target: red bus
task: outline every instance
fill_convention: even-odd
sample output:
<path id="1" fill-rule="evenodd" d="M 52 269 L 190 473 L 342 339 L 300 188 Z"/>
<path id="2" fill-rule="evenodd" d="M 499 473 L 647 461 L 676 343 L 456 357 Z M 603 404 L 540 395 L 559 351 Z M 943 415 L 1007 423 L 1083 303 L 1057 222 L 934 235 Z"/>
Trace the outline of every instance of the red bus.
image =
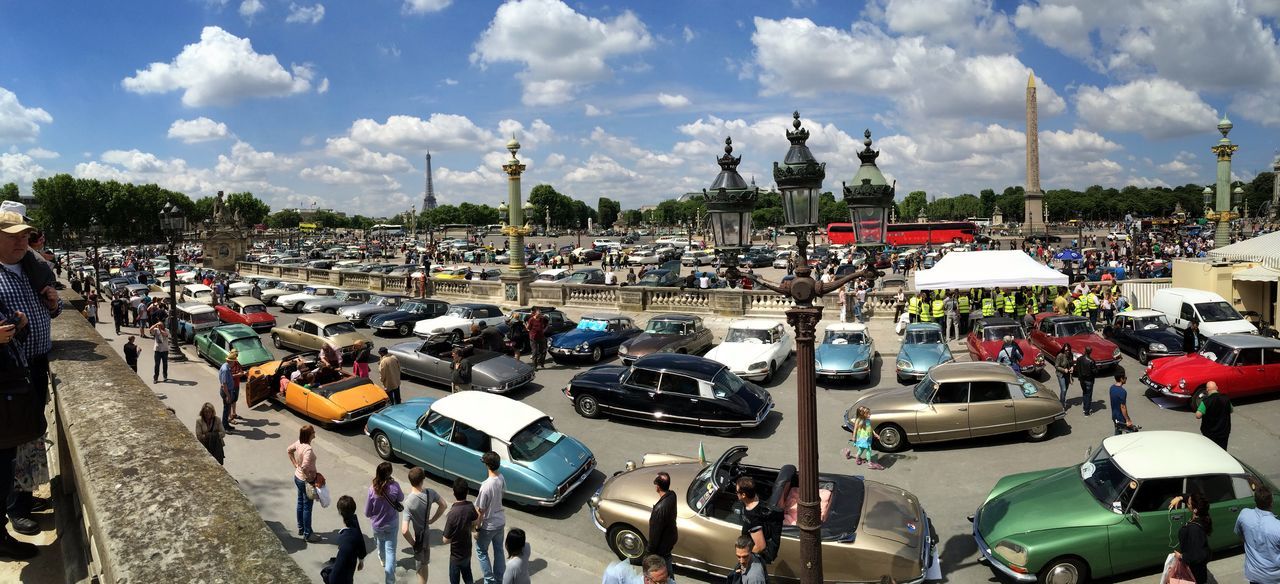
<path id="1" fill-rule="evenodd" d="M 928 243 L 935 245 L 949 242 L 962 243 L 973 243 L 978 232 L 976 223 L 965 221 L 954 221 L 952 222 L 906 223 L 889 224 L 886 243 L 893 246 L 922 246 Z M 832 244 L 853 244 L 854 240 L 851 223 L 832 223 L 828 225 L 827 234 L 828 241 Z"/>

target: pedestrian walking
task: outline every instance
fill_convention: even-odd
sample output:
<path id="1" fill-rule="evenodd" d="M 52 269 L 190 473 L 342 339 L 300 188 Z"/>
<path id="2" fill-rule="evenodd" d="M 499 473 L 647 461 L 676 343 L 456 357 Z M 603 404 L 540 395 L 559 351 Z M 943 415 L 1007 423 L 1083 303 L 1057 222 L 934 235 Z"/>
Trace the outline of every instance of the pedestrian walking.
<path id="1" fill-rule="evenodd" d="M 1197 584 L 1206 584 L 1210 583 L 1208 567 L 1211 555 L 1209 538 L 1213 531 L 1212 518 L 1209 511 L 1209 505 L 1203 494 L 1196 492 L 1186 495 L 1174 497 L 1169 506 L 1170 511 L 1183 507 L 1190 509 L 1191 517 L 1178 531 L 1178 545 L 1174 552 L 1175 556 L 1188 566 Z"/>
<path id="2" fill-rule="evenodd" d="M 389 403 L 393 405 L 401 403 L 401 370 L 400 363 L 397 357 L 390 354 L 386 347 L 381 347 L 377 350 L 380 356 L 378 364 L 380 376 L 384 388 L 389 398 Z"/>
<path id="3" fill-rule="evenodd" d="M 128 301 L 124 298 L 122 294 L 117 294 L 111 302 L 110 309 L 113 320 L 116 336 L 121 334 L 120 328 L 125 325 L 128 312 Z"/>
<path id="4" fill-rule="evenodd" d="M 1137 430 L 1136 426 L 1131 419 L 1127 407 L 1127 391 L 1123 386 L 1127 380 L 1124 373 L 1119 373 L 1114 376 L 1115 383 L 1109 388 L 1109 397 L 1112 419 L 1115 426 L 1115 436 Z"/>
<path id="5" fill-rule="evenodd" d="M 362 339 L 357 339 L 354 344 L 352 372 L 355 376 L 361 377 L 368 379 L 370 372 L 370 368 L 368 364 L 370 357 L 370 350 L 366 342 Z"/>
<path id="6" fill-rule="evenodd" d="M 151 327 L 149 312 L 150 300 L 145 294 L 140 300 L 137 308 L 137 312 L 135 318 L 135 322 L 139 328 L 140 336 L 147 339 L 147 332 Z"/>
<path id="7" fill-rule="evenodd" d="M 487 469 L 488 477 L 480 484 L 475 504 L 479 516 L 476 534 L 475 548 L 484 584 L 501 584 L 505 562 L 502 548 L 505 528 L 505 510 L 502 503 L 505 492 L 505 479 L 500 471 L 501 459 L 497 452 L 489 451 L 482 456 L 482 461 Z"/>
<path id="8" fill-rule="evenodd" d="M 1230 399 L 1220 393 L 1216 381 L 1209 381 L 1206 385 L 1206 394 L 1197 407 L 1195 417 L 1201 421 L 1200 428 L 1201 434 L 1214 442 L 1225 450 L 1228 446 L 1228 441 L 1231 429 L 1231 416 L 1233 409 Z"/>
<path id="9" fill-rule="evenodd" d="M 221 466 L 224 462 L 224 442 L 225 432 L 221 422 L 218 418 L 212 404 L 206 402 L 202 407 L 199 413 L 199 417 L 196 423 L 196 436 L 199 442 L 204 446 Z"/>
<path id="10" fill-rule="evenodd" d="M 470 548 L 472 527 L 478 518 L 477 508 L 467 500 L 468 488 L 465 478 L 455 477 L 453 485 L 454 502 L 448 511 L 441 539 L 450 546 L 449 571 L 449 584 L 475 584 L 470 562 L 471 558 Z"/>
<path id="11" fill-rule="evenodd" d="M 1024 356 L 1020 348 L 1016 343 L 1012 335 L 1006 335 L 1003 339 L 1003 345 L 997 356 L 997 362 L 1011 368 L 1015 374 L 1021 374 L 1021 362 Z"/>
<path id="12" fill-rule="evenodd" d="M 520 319 L 512 317 L 510 320 L 507 336 L 507 343 L 513 357 L 516 361 L 520 361 L 520 357 L 522 352 L 528 344 L 528 333 L 525 325 Z"/>
<path id="13" fill-rule="evenodd" d="M 158 383 L 162 373 L 165 381 L 168 381 L 168 355 L 170 348 L 170 336 L 168 330 L 164 327 L 163 323 L 156 323 L 149 328 L 154 340 L 153 353 L 154 364 L 153 377 L 153 383 Z"/>
<path id="14" fill-rule="evenodd" d="M 140 351 L 138 346 L 135 342 L 135 336 L 129 335 L 123 349 L 124 357 L 128 366 L 137 374 L 138 369 L 138 362 Z"/>
<path id="15" fill-rule="evenodd" d="M 236 413 L 236 406 L 238 399 L 240 383 L 246 380 L 246 375 L 238 360 L 238 351 L 233 349 L 227 355 L 224 363 L 219 370 L 220 396 L 223 401 L 222 423 L 225 429 L 229 431 L 235 430 L 234 422 L 240 419 Z"/>
<path id="16" fill-rule="evenodd" d="M 525 530 L 518 528 L 513 528 L 506 536 L 505 545 L 507 560 L 501 584 L 531 584 L 529 560 L 531 553 L 531 548 L 527 541 Z"/>
<path id="17" fill-rule="evenodd" d="M 1097 366 L 1091 355 L 1093 351 L 1091 347 L 1086 346 L 1083 353 L 1076 360 L 1073 372 L 1080 384 L 1083 395 L 1083 404 L 1084 414 L 1087 418 L 1093 411 L 1093 392 L 1095 379 L 1097 372 Z"/>
<path id="18" fill-rule="evenodd" d="M 368 490 L 364 514 L 370 521 L 375 541 L 375 548 L 384 568 L 385 584 L 395 584 L 396 552 L 397 535 L 396 531 L 398 514 L 403 511 L 404 494 L 399 485 L 392 476 L 393 468 L 390 462 L 381 462 L 376 468 L 374 477 Z"/>
<path id="19" fill-rule="evenodd" d="M 849 286 L 846 284 L 845 286 L 841 286 L 838 293 L 838 303 L 840 318 L 840 322 L 844 323 L 848 322 L 848 317 L 850 302 Z"/>
<path id="20" fill-rule="evenodd" d="M 1072 376 L 1074 369 L 1074 355 L 1069 343 L 1065 343 L 1056 358 L 1054 363 L 1060 388 L 1060 399 L 1064 411 L 1067 407 L 1067 398 Z"/>
<path id="21" fill-rule="evenodd" d="M 425 472 L 421 467 L 413 467 L 408 474 L 411 491 L 404 503 L 405 511 L 401 532 L 413 551 L 414 567 L 419 584 L 425 584 L 428 580 L 428 568 L 430 557 L 429 526 L 437 521 L 446 510 L 444 501 L 436 491 L 424 486 Z M 436 511 L 430 512 L 434 505 Z"/>
<path id="22" fill-rule="evenodd" d="M 1272 493 L 1266 485 L 1256 481 L 1253 486 L 1255 507 L 1242 509 L 1238 514 L 1234 528 L 1234 533 L 1242 539 L 1244 550 L 1244 580 L 1254 584 L 1280 582 L 1280 521 L 1272 511 L 1273 499 Z"/>
<path id="23" fill-rule="evenodd" d="M 96 326 L 98 319 L 98 305 L 96 301 L 94 302 L 87 302 L 85 306 L 85 313 L 87 319 L 91 325 Z"/>
<path id="24" fill-rule="evenodd" d="M 959 319 L 960 315 L 959 308 L 955 293 L 952 292 L 948 294 L 943 302 L 943 311 L 945 316 L 946 338 L 949 341 L 959 338 Z"/>
<path id="25" fill-rule="evenodd" d="M 337 500 L 335 506 L 342 519 L 344 526 L 337 535 L 337 555 L 333 558 L 332 568 L 324 584 L 353 584 L 355 570 L 363 570 L 363 560 L 368 551 L 364 537 L 359 525 L 356 513 L 356 504 L 353 498 L 347 495 L 342 495 Z M 322 569 L 322 578 L 325 573 Z"/>
<path id="26" fill-rule="evenodd" d="M 318 542 L 321 538 L 312 531 L 312 512 L 314 501 L 312 497 L 320 476 L 317 470 L 315 452 L 312 445 L 315 435 L 314 427 L 308 424 L 299 429 L 299 439 L 288 447 L 287 453 L 294 468 L 294 481 L 297 492 L 296 514 L 298 533 L 306 542 Z"/>
<path id="27" fill-rule="evenodd" d="M 751 537 L 740 535 L 735 542 L 735 554 L 738 562 L 728 581 L 735 584 L 767 584 L 767 575 L 763 561 L 751 551 L 753 544 Z"/>
<path id="28" fill-rule="evenodd" d="M 678 540 L 677 509 L 678 505 L 675 494 L 670 490 L 670 475 L 665 472 L 658 472 L 653 481 L 658 498 L 652 508 L 649 523 L 649 535 L 646 553 L 660 556 L 666 563 L 669 571 L 673 570 L 671 555 L 672 551 Z"/>
<path id="29" fill-rule="evenodd" d="M 851 439 L 849 440 L 850 448 L 845 449 L 845 459 L 854 458 L 857 465 L 867 464 L 872 470 L 883 470 L 883 466 L 872 460 L 873 453 L 872 448 L 873 432 L 870 422 L 871 410 L 865 406 L 860 406 L 856 409 Z"/>

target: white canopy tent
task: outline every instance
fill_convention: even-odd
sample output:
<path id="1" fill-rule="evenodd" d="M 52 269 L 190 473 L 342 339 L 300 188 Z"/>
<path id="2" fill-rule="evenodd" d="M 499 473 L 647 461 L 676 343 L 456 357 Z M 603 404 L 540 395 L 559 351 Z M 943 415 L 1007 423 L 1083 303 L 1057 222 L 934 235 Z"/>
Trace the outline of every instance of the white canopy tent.
<path id="1" fill-rule="evenodd" d="M 989 250 L 964 253 L 948 253 L 932 269 L 916 271 L 914 290 L 958 289 L 1033 286 L 1067 286 L 1070 282 L 1068 276 L 1040 263 L 1022 251 L 1014 250 Z"/>
<path id="2" fill-rule="evenodd" d="M 1248 239 L 1207 252 L 1210 258 L 1220 258 L 1230 260 L 1259 262 L 1270 268 L 1280 269 L 1280 232 L 1274 232 Z"/>

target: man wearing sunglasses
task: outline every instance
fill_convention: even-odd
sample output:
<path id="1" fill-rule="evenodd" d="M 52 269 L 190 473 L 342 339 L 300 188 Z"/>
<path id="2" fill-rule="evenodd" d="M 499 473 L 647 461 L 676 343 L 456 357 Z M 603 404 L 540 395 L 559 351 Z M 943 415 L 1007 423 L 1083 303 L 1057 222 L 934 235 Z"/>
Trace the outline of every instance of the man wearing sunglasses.
<path id="1" fill-rule="evenodd" d="M 602 584 L 674 584 L 675 580 L 668 568 L 665 560 L 659 556 L 650 554 L 643 557 L 641 564 L 641 571 L 638 575 L 628 560 L 623 560 L 610 564 L 605 571 Z"/>

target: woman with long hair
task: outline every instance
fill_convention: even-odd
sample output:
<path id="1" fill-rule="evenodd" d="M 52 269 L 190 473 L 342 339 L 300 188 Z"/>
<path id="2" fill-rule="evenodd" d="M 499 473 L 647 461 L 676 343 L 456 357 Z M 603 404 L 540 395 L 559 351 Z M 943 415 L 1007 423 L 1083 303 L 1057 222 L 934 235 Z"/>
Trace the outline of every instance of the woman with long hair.
<path id="1" fill-rule="evenodd" d="M 353 584 L 354 574 L 357 569 L 363 570 L 363 558 L 368 554 L 365 539 L 361 531 L 356 513 L 356 505 L 354 499 L 347 495 L 343 495 L 338 498 L 335 506 L 342 519 L 344 526 L 337 535 L 337 554 L 332 565 L 332 569 L 327 580 L 327 584 Z"/>
<path id="2" fill-rule="evenodd" d="M 1175 553 L 1187 566 L 1198 584 L 1205 584 L 1209 582 L 1207 566 L 1210 559 L 1209 537 L 1213 530 L 1212 519 L 1209 512 L 1209 503 L 1203 495 L 1197 492 L 1185 497 L 1176 497 L 1171 504 L 1172 509 L 1184 504 L 1191 512 L 1191 518 L 1178 532 L 1178 547 Z"/>
<path id="3" fill-rule="evenodd" d="M 312 510 L 315 502 L 308 494 L 307 487 L 316 488 L 323 485 L 319 481 L 321 477 L 316 469 L 316 456 L 312 444 L 315 434 L 315 428 L 308 424 L 299 429 L 299 439 L 287 448 L 289 458 L 295 469 L 294 482 L 297 489 L 297 506 L 296 510 L 298 534 L 309 542 L 316 542 L 321 539 L 312 530 Z"/>
<path id="4" fill-rule="evenodd" d="M 370 357 L 370 350 L 368 344 L 362 339 L 355 341 L 354 348 L 352 371 L 354 375 L 361 377 L 368 378 L 370 374 L 370 366 L 367 364 Z"/>
<path id="5" fill-rule="evenodd" d="M 1064 411 L 1067 406 L 1067 396 L 1070 385 L 1075 362 L 1075 356 L 1069 343 L 1065 343 L 1056 358 L 1054 363 L 1059 383 L 1060 391 L 1060 401 Z M 1085 404 L 1086 411 L 1089 404 Z"/>
<path id="6" fill-rule="evenodd" d="M 397 536 L 396 531 L 399 514 L 403 509 L 404 495 L 399 485 L 392 477 L 393 465 L 388 462 L 382 462 L 376 468 L 375 475 L 369 488 L 364 515 L 370 519 L 376 546 L 384 567 L 386 584 L 395 584 L 395 560 Z"/>
<path id="7" fill-rule="evenodd" d="M 207 402 L 201 408 L 196 425 L 196 437 L 201 442 L 220 465 L 224 463 L 224 442 L 225 432 L 212 404 Z"/>

